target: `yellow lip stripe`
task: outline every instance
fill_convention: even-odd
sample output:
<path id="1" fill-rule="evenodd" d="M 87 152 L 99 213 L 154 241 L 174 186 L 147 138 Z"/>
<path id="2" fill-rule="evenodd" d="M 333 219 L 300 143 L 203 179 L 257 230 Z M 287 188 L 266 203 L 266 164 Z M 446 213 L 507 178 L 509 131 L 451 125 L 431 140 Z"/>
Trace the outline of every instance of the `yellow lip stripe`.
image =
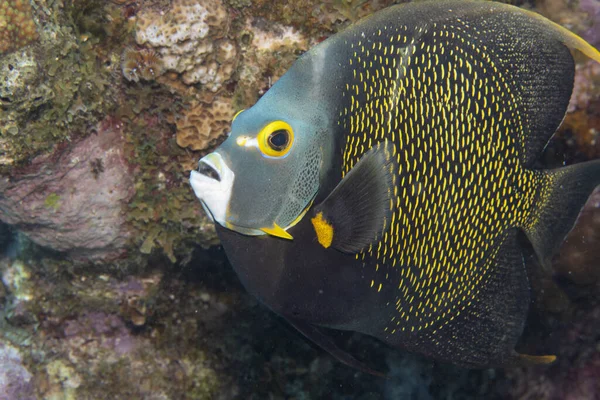
<path id="1" fill-rule="evenodd" d="M 269 235 L 285 239 L 292 240 L 293 240 L 293 237 L 287 232 L 282 228 L 276 224 L 274 224 L 273 227 L 269 228 L 261 228 L 259 229 Z"/>

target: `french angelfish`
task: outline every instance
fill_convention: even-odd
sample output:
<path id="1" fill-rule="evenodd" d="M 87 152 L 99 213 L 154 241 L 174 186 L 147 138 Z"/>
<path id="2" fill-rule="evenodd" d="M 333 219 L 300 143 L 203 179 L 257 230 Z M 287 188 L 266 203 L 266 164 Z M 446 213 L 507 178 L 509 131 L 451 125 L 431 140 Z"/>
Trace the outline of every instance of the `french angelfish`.
<path id="1" fill-rule="evenodd" d="M 570 49 L 578 50 L 600 62 L 600 53 L 581 38 L 537 14 L 501 3 L 473 1 L 436 1 L 398 5 L 380 11 L 324 41 L 300 57 L 254 106 L 234 117 L 229 138 L 214 152 L 201 159 L 189 178 L 194 191 L 215 224 L 225 252 L 247 290 L 313 340 L 345 363 L 374 372 L 336 346 L 321 327 L 353 331 L 376 337 L 387 344 L 469 368 L 498 367 L 529 361 L 547 364 L 556 357 L 519 355 L 514 348 L 523 330 L 531 295 L 520 236 L 526 237 L 542 265 L 546 266 L 574 223 L 589 194 L 600 182 L 600 160 L 552 170 L 534 170 L 534 163 L 564 117 L 573 88 L 574 64 Z"/>

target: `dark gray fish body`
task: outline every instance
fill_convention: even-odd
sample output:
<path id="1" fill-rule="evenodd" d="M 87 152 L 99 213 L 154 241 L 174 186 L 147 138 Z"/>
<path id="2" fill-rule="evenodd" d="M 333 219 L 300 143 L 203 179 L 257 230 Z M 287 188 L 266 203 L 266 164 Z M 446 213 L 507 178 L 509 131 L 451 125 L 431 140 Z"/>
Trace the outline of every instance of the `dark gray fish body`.
<path id="1" fill-rule="evenodd" d="M 261 149 L 261 128 L 274 119 L 286 121 L 267 136 L 290 147 L 269 154 L 265 166 L 276 169 L 279 151 L 291 153 L 306 142 L 306 160 L 318 161 L 295 166 L 318 177 L 318 186 L 309 185 L 307 175 L 289 182 L 302 182 L 303 191 L 292 190 L 299 212 L 280 212 L 270 227 L 244 221 L 230 199 L 217 228 L 227 255 L 249 291 L 343 361 L 356 365 L 322 336 L 316 326 L 350 330 L 372 335 L 391 345 L 468 367 L 500 366 L 516 362 L 521 358 L 513 349 L 522 332 L 530 297 L 522 250 L 516 238 L 522 233 L 528 238 L 544 266 L 572 226 L 586 198 L 600 182 L 600 161 L 552 171 L 532 170 L 533 163 L 563 119 L 573 87 L 574 63 L 568 47 L 577 48 L 598 61 L 600 54 L 581 39 L 537 15 L 493 2 L 446 1 L 415 3 L 385 9 L 322 43 L 303 56 L 252 109 L 243 112 L 234 124 L 232 136 L 259 130 L 257 149 Z M 229 139 L 219 152 L 224 164 L 237 162 L 231 153 L 247 145 L 253 136 L 246 139 Z M 201 200 L 205 189 L 191 180 Z M 528 359 L 544 363 L 554 359 L 549 356 Z M 283 141 L 281 134 L 287 128 L 293 140 Z M 232 200 L 241 192 L 233 183 Z M 252 236 L 261 230 L 269 236 Z M 262 186 L 265 198 L 272 194 Z M 243 164 L 250 170 L 254 161 Z"/>

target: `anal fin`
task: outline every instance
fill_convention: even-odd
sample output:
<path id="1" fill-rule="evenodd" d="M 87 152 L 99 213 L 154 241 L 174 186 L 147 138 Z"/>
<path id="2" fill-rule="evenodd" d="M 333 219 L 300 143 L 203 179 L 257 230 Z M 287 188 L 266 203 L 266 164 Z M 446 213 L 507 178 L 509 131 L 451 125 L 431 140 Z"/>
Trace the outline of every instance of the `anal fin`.
<path id="1" fill-rule="evenodd" d="M 525 367 L 533 365 L 548 365 L 552 364 L 556 361 L 557 357 L 554 355 L 538 355 L 521 354 L 514 351 L 512 355 L 503 363 L 503 367 Z"/>
<path id="2" fill-rule="evenodd" d="M 386 374 L 372 369 L 362 362 L 358 360 L 348 353 L 338 347 L 332 339 L 318 328 L 308 323 L 301 321 L 287 319 L 289 323 L 307 338 L 337 359 L 347 365 L 365 373 L 381 377 L 386 377 Z"/>
<path id="3" fill-rule="evenodd" d="M 477 288 L 471 292 L 470 296 L 451 313 L 452 317 L 442 321 L 431 329 L 415 336 L 408 345 L 409 349 L 468 368 L 479 368 L 500 367 L 513 363 L 516 353 L 514 348 L 522 334 L 530 302 L 530 291 L 522 251 L 517 242 L 517 229 L 512 228 L 499 238 L 496 247 L 486 258 L 486 264 L 475 267 L 481 281 Z M 411 341 L 410 337 L 402 339 Z M 398 342 L 399 347 L 404 343 Z"/>
<path id="4" fill-rule="evenodd" d="M 524 361 L 525 363 L 530 364 L 547 364 L 545 365 L 551 364 L 555 362 L 557 358 L 555 355 L 543 355 L 539 356 L 523 354 L 518 354 L 518 358 Z"/>

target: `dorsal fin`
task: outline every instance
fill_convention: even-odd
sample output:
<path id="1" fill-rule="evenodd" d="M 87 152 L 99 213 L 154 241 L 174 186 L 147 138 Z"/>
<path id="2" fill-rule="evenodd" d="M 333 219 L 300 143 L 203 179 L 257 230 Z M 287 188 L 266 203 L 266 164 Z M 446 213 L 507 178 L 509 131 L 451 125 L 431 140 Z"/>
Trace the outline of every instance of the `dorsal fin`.
<path id="1" fill-rule="evenodd" d="M 495 18 L 505 18 L 506 32 L 522 32 L 514 38 L 522 36 L 528 40 L 515 40 L 512 44 L 504 39 L 498 38 L 498 43 L 506 42 L 500 52 L 503 58 L 512 60 L 508 67 L 516 73 L 510 78 L 518 81 L 520 96 L 517 101 L 525 112 L 523 121 L 525 130 L 522 145 L 522 160 L 526 168 L 531 168 L 563 120 L 572 94 L 575 71 L 573 57 L 569 49 L 578 50 L 596 62 L 600 62 L 600 52 L 575 33 L 535 12 L 512 6 L 493 2 L 493 8 L 503 8 L 511 14 L 503 16 L 492 13 L 484 18 L 492 26 L 496 25 Z M 516 55 L 520 53 L 526 56 L 522 59 L 504 56 L 512 53 Z"/>
<path id="2" fill-rule="evenodd" d="M 581 52 L 591 59 L 600 63 L 600 51 L 599 51 L 585 40 L 576 34 L 570 31 L 564 27 L 550 20 L 535 12 L 523 9 L 525 13 L 533 17 L 552 30 L 558 35 L 558 39 L 569 48 L 577 50 Z"/>

